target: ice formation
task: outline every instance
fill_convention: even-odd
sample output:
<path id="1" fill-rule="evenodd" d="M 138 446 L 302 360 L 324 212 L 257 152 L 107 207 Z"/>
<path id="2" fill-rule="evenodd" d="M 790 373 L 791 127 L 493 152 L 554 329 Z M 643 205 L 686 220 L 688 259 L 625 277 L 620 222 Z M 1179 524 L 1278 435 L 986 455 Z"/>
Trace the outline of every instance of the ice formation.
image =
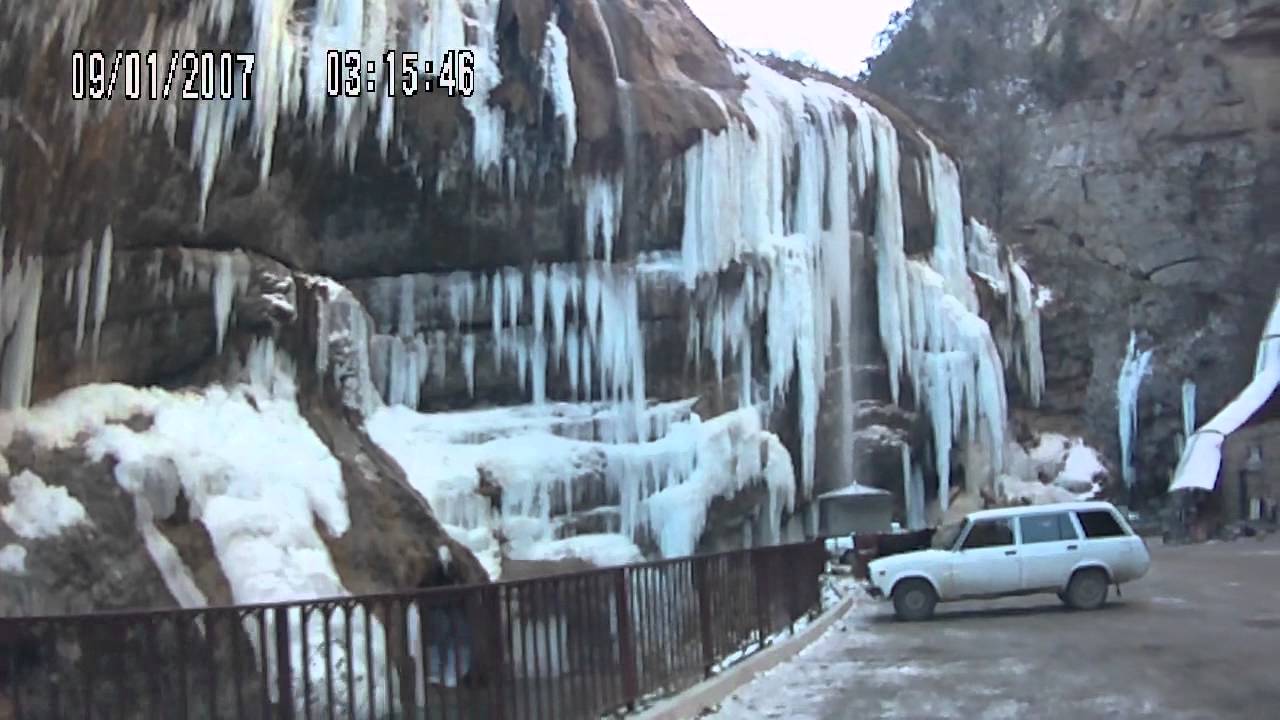
<path id="1" fill-rule="evenodd" d="M 1276 291 L 1276 299 L 1261 339 L 1252 380 L 1238 395 L 1211 419 L 1190 436 L 1170 486 L 1170 491 L 1192 489 L 1211 491 L 1217 483 L 1221 460 L 1221 447 L 1227 436 L 1246 423 L 1272 396 L 1280 385 L 1280 291 Z"/>
<path id="2" fill-rule="evenodd" d="M 1196 394 L 1197 386 L 1192 380 L 1185 380 L 1182 386 L 1181 397 L 1181 407 L 1183 423 L 1184 439 L 1189 438 L 1194 434 L 1196 426 Z"/>
<path id="3" fill-rule="evenodd" d="M 926 503 L 925 489 L 923 481 L 922 468 L 913 466 L 911 459 L 911 447 L 904 443 L 902 447 L 903 500 L 906 513 L 907 529 L 916 530 L 926 527 L 925 507 Z"/>
<path id="4" fill-rule="evenodd" d="M 248 383 L 183 393 L 105 385 L 80 386 L 32 409 L 9 412 L 0 425 L 0 447 L 9 445 L 13 428 L 19 426 L 43 447 L 83 446 L 92 461 L 114 458 L 114 481 L 133 496 L 139 533 L 170 590 L 183 605 L 201 606 L 208 603 L 175 549 L 154 524 L 173 513 L 179 493 L 186 499 L 192 519 L 203 524 L 236 603 L 260 603 L 347 595 L 318 528 L 337 538 L 350 526 L 340 465 L 299 414 L 294 398 L 293 361 L 281 351 L 258 347 L 244 364 Z M 9 481 L 15 502 L 0 510 L 0 517 L 22 537 L 46 537 L 87 519 L 83 508 L 60 487 L 48 487 L 28 471 Z M 352 664 L 357 683 L 363 685 L 367 671 L 379 677 L 377 668 L 365 668 L 362 658 L 344 658 L 340 642 L 327 649 L 324 622 L 313 619 L 306 626 L 313 677 L 322 677 L 326 652 Z M 149 428 L 137 432 L 121 421 L 139 414 L 153 418 Z M 352 623 L 358 638 L 368 632 L 376 642 L 380 629 Z M 300 618 L 291 616 L 292 636 L 299 639 L 303 630 Z M 302 663 L 300 640 L 294 640 L 295 667 Z M 345 672 L 333 676 L 341 687 Z M 218 443 L 204 442 L 215 435 Z"/>
<path id="5" fill-rule="evenodd" d="M 544 75 L 543 86 L 546 93 L 551 99 L 556 119 L 561 123 L 564 149 L 564 167 L 572 167 L 577 139 L 577 114 L 576 103 L 569 70 L 569 53 L 568 42 L 558 23 L 558 11 L 554 11 L 547 23 L 544 44 L 540 60 Z"/>
<path id="6" fill-rule="evenodd" d="M 1136 334 L 1132 333 L 1117 382 L 1117 399 L 1122 476 L 1126 487 L 1132 487 L 1136 479 L 1132 456 L 1133 446 L 1138 430 L 1138 402 L 1140 386 L 1144 378 L 1149 374 L 1153 351 L 1149 350 L 1138 352 Z"/>
<path id="7" fill-rule="evenodd" d="M 112 271 L 113 235 L 109 225 L 105 230 L 99 248 L 94 284 L 92 354 L 95 361 L 98 356 L 102 325 L 106 314 L 110 285 L 112 278 Z"/>
<path id="8" fill-rule="evenodd" d="M 88 519 L 84 506 L 63 487 L 46 485 L 42 478 L 29 470 L 24 470 L 19 474 L 8 479 L 8 493 L 12 498 L 11 502 L 0 507 L 0 519 L 19 537 L 25 539 L 44 539 L 58 536 L 71 527 L 87 523 Z"/>
<path id="9" fill-rule="evenodd" d="M 666 557 L 689 553 L 701 536 L 708 508 L 716 497 L 729 497 L 758 482 L 767 490 L 769 510 L 762 519 L 763 537 L 780 537 L 781 516 L 795 505 L 795 477 L 790 458 L 777 437 L 763 430 L 757 408 L 747 408 L 704 422 L 690 412 L 689 402 L 650 408 L 643 417 L 652 442 L 619 442 L 599 434 L 612 424 L 609 415 L 621 411 L 612 405 L 546 405 L 427 415 L 397 405 L 379 411 L 367 422 L 371 437 L 402 464 L 412 485 L 430 502 L 438 518 L 454 538 L 471 549 L 494 578 L 501 574 L 499 535 L 507 539 L 514 554 L 568 551 L 556 535 L 561 524 L 578 510 L 576 498 L 582 495 L 616 497 L 605 505 L 617 513 L 619 533 L 634 544 L 650 536 Z M 568 545 L 598 559 L 601 546 L 619 548 L 617 538 L 591 535 Z M 501 486 L 501 502 L 497 506 L 479 492 L 482 479 Z"/>
<path id="10" fill-rule="evenodd" d="M 34 372 L 38 317 L 43 287 L 43 257 L 23 257 L 17 252 L 10 258 L 8 268 L 4 270 L 4 231 L 0 227 L 0 353 L 0 410 L 23 407 L 30 403 Z"/>
<path id="11" fill-rule="evenodd" d="M 879 326 L 894 401 L 904 400 L 901 384 L 909 382 L 917 408 L 928 413 L 945 504 L 954 442 L 984 444 L 998 473 L 1004 445 L 1005 367 L 1012 366 L 1035 403 L 1043 386 L 1037 290 L 986 229 L 964 217 L 957 164 L 917 132 L 928 153 L 916 171 L 934 223 L 928 257 L 908 258 L 905 250 L 898 128 L 874 106 L 831 84 L 788 79 L 744 54 L 730 53 L 743 93 L 706 92 L 724 113 L 724 129 L 702 135 L 670 165 L 681 223 L 677 261 L 648 263 L 618 256 L 634 171 L 592 170 L 568 182 L 588 261 L 380 279 L 369 292 L 371 319 L 340 288 L 320 299 L 317 365 L 370 420 L 370 426 L 457 535 L 486 558 L 499 533 L 547 543 L 550 507 L 576 505 L 565 471 L 599 472 L 618 496 L 621 533 L 634 541 L 648 533 L 668 555 L 696 548 L 711 500 L 762 479 L 770 493 L 762 537 L 782 537 L 774 523 L 815 486 L 819 405 L 834 394 L 843 462 L 852 463 L 853 229 L 873 214 Z M 190 112 L 192 162 L 203 220 L 222 156 L 238 141 L 258 156 L 260 180 L 268 182 L 277 135 L 307 132 L 339 163 L 354 169 L 357 151 L 371 134 L 385 154 L 391 145 L 413 155 L 398 134 L 401 103 L 381 93 L 330 99 L 324 86 L 327 49 L 361 49 L 371 58 L 394 46 L 440 62 L 446 50 L 466 47 L 476 53 L 475 94 L 462 100 L 472 126 L 443 160 L 437 191 L 468 171 L 492 186 L 534 173 L 492 92 L 504 81 L 498 70 L 498 0 L 324 0 L 308 11 L 287 0 L 251 0 L 246 49 L 257 54 L 252 102 L 136 103 L 147 130 L 162 121 L 171 138 Z M 690 346 L 696 365 L 711 359 L 719 379 L 738 371 L 737 410 L 707 420 L 651 408 L 646 375 L 646 340 L 640 314 L 642 284 L 659 275 L 674 277 L 699 302 L 690 304 Z M 477 310 L 488 321 L 494 370 L 513 373 L 537 413 L 560 408 L 553 400 L 575 400 L 593 416 L 586 439 L 539 430 L 464 441 L 417 411 L 429 389 L 454 388 L 459 377 L 474 396 L 484 336 Z M 1 406 L 29 404 L 41 259 L 14 257 L 3 277 Z M 539 53 L 541 92 L 568 170 L 574 165 L 579 111 L 569 70 L 569 48 L 557 14 L 552 12 Z M 245 256 L 183 251 L 182 283 L 211 293 L 217 351 L 223 352 L 239 295 L 248 287 Z M 209 31 L 226 40 L 236 15 L 233 0 L 209 0 L 182 8 L 159 30 L 151 22 L 135 46 L 163 51 L 187 46 Z M 77 347 L 85 339 L 92 290 L 95 349 L 106 305 L 111 231 L 100 244 L 95 283 L 90 244 L 62 290 L 78 304 Z M 979 313 L 974 274 L 1008 300 L 1010 341 L 999 345 Z M 761 421 L 783 402 L 796 404 L 799 444 L 796 467 Z M 256 341 L 245 364 L 253 384 L 278 392 L 278 347 Z M 503 509 L 497 520 L 478 490 L 482 470 L 505 470 Z M 622 110 L 625 157 L 634 157 L 630 86 L 623 82 L 606 32 Z M 82 16 L 56 13 L 69 38 L 79 36 Z M 567 381 L 568 398 L 553 398 L 552 378 Z M 919 465 L 904 477 L 924 496 Z M 442 460 L 426 462 L 422 447 L 439 448 Z M 727 282 L 730 268 L 741 270 L 741 284 Z"/>
<path id="12" fill-rule="evenodd" d="M 372 357 L 379 388 L 386 402 L 418 409 L 429 367 L 440 373 L 431 380 L 441 384 L 450 365 L 460 368 L 469 390 L 474 392 L 477 340 L 473 333 L 463 333 L 455 345 L 438 335 L 426 340 L 425 316 L 420 321 L 413 309 L 418 301 L 427 302 L 440 291 L 446 296 L 455 331 L 486 301 L 496 369 L 513 368 L 531 403 L 547 402 L 548 375 L 566 367 L 574 400 L 608 400 L 631 410 L 616 429 L 620 440 L 639 440 L 645 434 L 639 422 L 647 397 L 645 377 L 645 341 L 640 319 L 638 275 L 629 268 L 603 262 L 537 265 L 527 271 L 514 267 L 498 268 L 481 283 L 464 272 L 444 277 L 416 276 L 384 281 L 373 291 L 385 298 L 394 282 L 400 297 L 395 328 L 387 325 L 375 336 Z M 426 315 L 437 315 L 441 308 L 431 305 Z"/>
<path id="13" fill-rule="evenodd" d="M 26 560 L 27 552 L 25 548 L 20 545 L 11 544 L 0 548 L 0 573 L 15 575 L 22 575 L 26 574 Z"/>

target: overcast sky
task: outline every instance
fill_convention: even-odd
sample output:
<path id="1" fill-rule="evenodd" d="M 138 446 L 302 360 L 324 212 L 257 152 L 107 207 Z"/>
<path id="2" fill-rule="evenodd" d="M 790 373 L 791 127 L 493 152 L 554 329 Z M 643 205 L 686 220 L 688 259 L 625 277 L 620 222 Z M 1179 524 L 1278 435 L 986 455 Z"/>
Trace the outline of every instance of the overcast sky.
<path id="1" fill-rule="evenodd" d="M 891 14 L 909 6 L 913 0 L 685 0 L 710 29 L 729 44 L 749 50 L 772 50 L 783 57 L 806 56 L 827 69 L 846 75 L 855 75 L 862 69 L 865 59 L 875 52 L 875 36 L 885 27 Z"/>

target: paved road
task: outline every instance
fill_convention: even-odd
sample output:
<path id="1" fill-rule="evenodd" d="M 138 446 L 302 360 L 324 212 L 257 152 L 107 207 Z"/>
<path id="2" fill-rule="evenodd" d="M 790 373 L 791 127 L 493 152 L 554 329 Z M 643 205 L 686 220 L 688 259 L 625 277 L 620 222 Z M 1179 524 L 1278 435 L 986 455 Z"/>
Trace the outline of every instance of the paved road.
<path id="1" fill-rule="evenodd" d="M 1186 547 L 1153 546 L 1154 567 L 1147 577 L 1124 588 L 1124 596 L 1096 612 L 1069 612 L 1052 596 L 942 605 L 934 622 L 911 624 L 894 622 L 890 605 L 877 603 L 860 606 L 796 659 L 756 679 L 724 703 L 716 717 L 836 720 L 871 718 L 1159 718 L 1172 720 L 1280 717 L 1280 538 Z"/>

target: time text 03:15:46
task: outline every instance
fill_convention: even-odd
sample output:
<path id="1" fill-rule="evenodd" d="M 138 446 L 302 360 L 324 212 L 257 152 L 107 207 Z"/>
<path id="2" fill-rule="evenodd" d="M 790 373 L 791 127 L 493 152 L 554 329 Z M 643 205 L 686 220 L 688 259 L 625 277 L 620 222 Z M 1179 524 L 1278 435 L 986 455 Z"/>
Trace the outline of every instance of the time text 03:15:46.
<path id="1" fill-rule="evenodd" d="M 420 53 L 389 50 L 377 59 L 367 57 L 357 50 L 329 50 L 326 56 L 327 93 L 331 97 L 358 97 L 364 94 L 384 93 L 389 97 L 408 97 L 440 91 L 452 96 L 471 97 L 474 92 L 475 57 L 472 50 L 461 49 L 445 51 L 439 61 L 421 58 Z"/>

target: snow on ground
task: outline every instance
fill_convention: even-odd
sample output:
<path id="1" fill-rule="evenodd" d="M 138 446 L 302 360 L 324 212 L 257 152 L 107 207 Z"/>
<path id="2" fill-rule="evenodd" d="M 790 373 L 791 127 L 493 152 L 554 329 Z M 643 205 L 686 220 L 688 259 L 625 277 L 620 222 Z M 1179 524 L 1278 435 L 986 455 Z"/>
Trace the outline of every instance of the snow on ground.
<path id="1" fill-rule="evenodd" d="M 882 639 L 851 620 L 853 611 L 848 615 L 835 622 L 820 638 L 802 650 L 792 659 L 760 674 L 724 701 L 709 717 L 727 720 L 740 720 L 744 718 L 777 718 L 789 720 L 827 719 L 824 708 L 832 698 L 824 690 L 843 687 L 854 674 L 865 672 L 865 666 L 851 650 L 872 650 Z M 911 677 L 912 669 L 908 668 L 899 673 L 904 680 Z"/>
<path id="2" fill-rule="evenodd" d="M 43 539 L 57 536 L 70 527 L 88 522 L 85 507 L 62 487 L 46 485 L 42 478 L 27 469 L 8 480 L 8 489 L 13 502 L 0 507 L 0 518 L 20 537 L 27 539 Z"/>

